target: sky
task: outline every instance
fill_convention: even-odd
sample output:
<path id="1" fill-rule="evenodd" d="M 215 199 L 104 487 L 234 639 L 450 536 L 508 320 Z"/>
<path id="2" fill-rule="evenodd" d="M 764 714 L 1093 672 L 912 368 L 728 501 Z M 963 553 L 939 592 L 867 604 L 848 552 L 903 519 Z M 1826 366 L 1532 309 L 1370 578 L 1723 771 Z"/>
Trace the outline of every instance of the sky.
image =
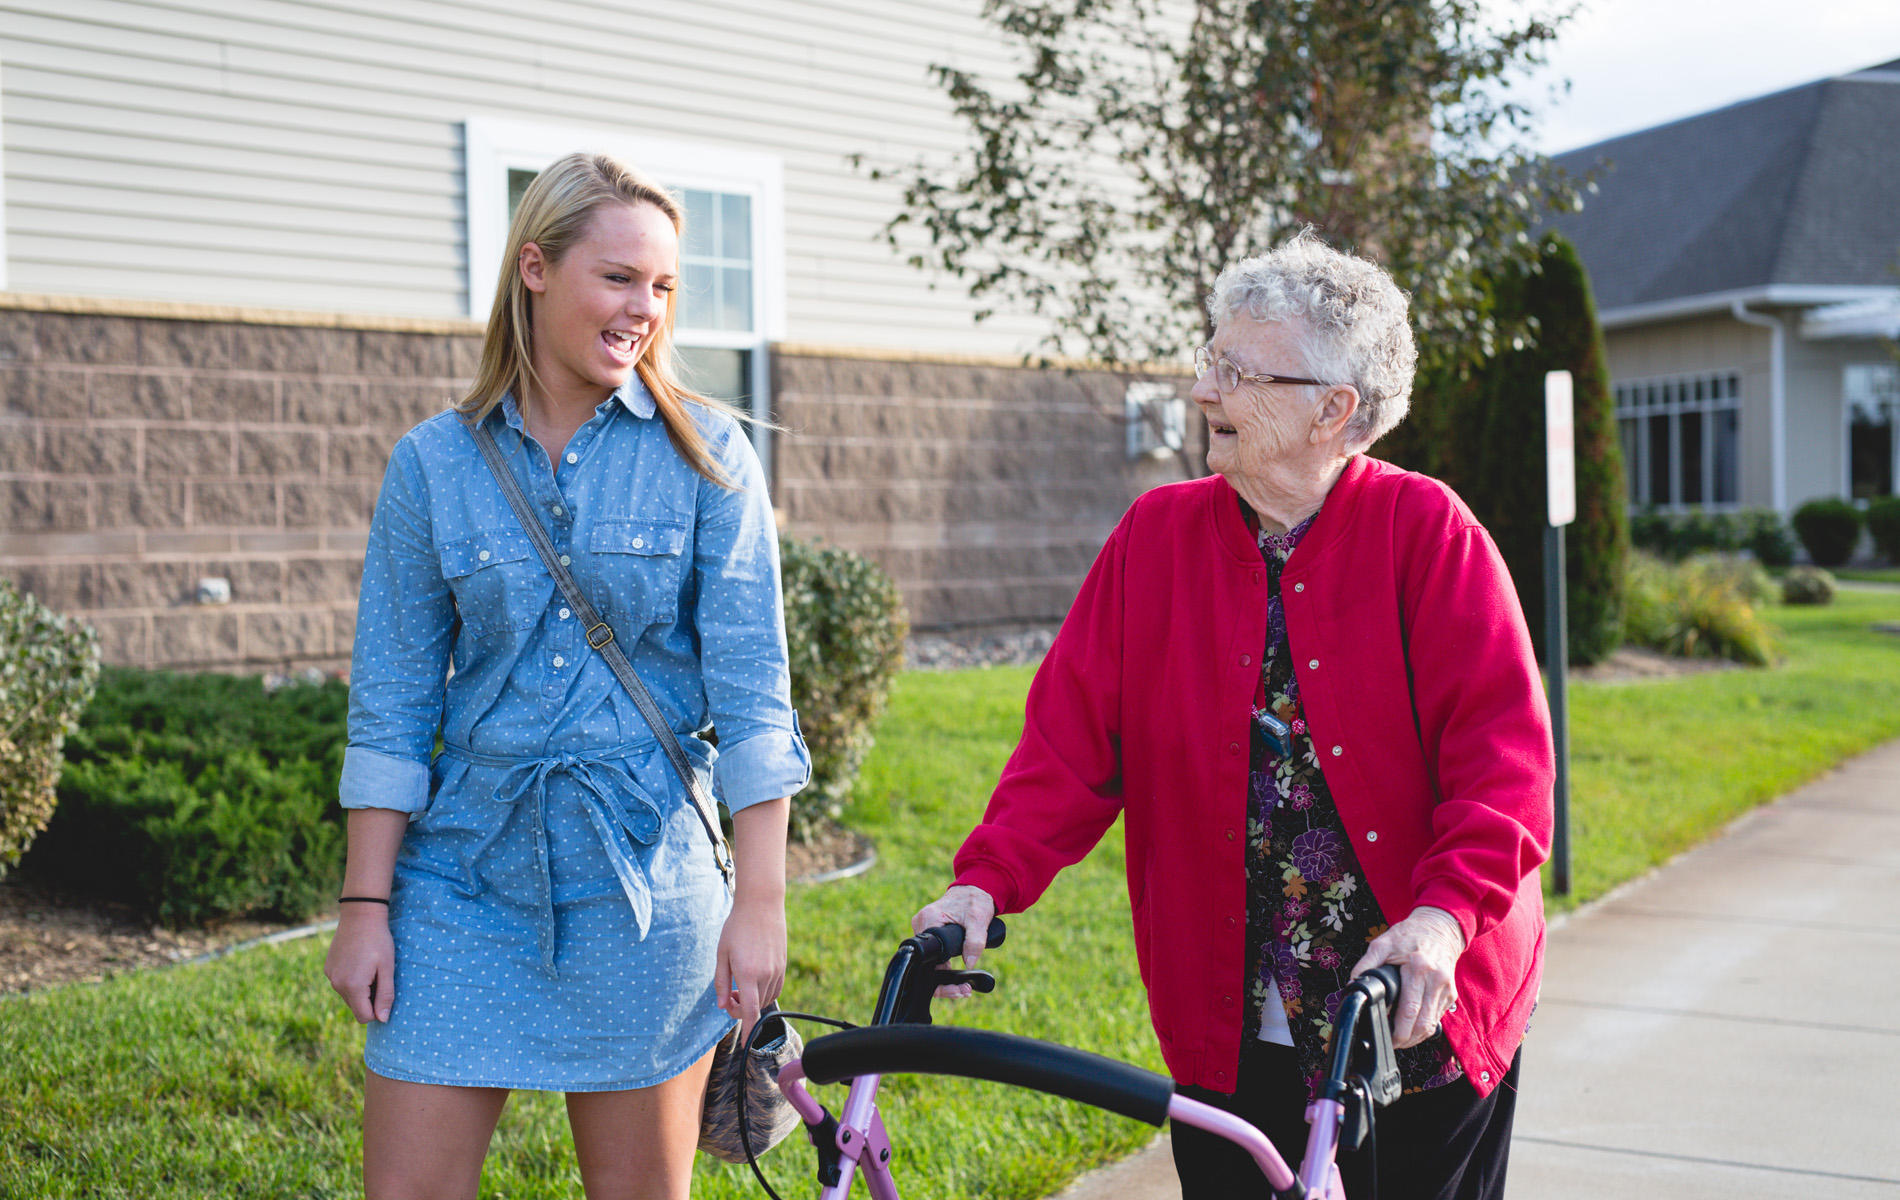
<path id="1" fill-rule="evenodd" d="M 1567 77 L 1572 82 L 1569 94 L 1537 105 L 1543 115 L 1532 145 L 1552 154 L 1830 76 L 1900 58 L 1900 0 L 1587 0 L 1584 9 L 1562 29 L 1551 50 L 1549 66 L 1529 81 L 1530 95 L 1542 97 L 1553 82 Z M 1491 7 L 1503 13 L 1523 10 L 1509 0 L 1492 0 Z"/>

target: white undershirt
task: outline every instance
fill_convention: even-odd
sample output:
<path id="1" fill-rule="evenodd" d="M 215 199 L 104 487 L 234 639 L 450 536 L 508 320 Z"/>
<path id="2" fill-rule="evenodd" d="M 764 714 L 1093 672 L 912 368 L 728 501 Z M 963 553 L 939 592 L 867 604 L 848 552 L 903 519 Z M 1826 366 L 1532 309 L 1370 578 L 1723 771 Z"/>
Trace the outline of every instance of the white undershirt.
<path id="1" fill-rule="evenodd" d="M 1269 992 L 1262 1005 L 1260 1030 L 1257 1036 L 1260 1041 L 1287 1046 L 1295 1045 L 1287 1019 L 1283 1000 L 1276 981 L 1269 979 Z"/>

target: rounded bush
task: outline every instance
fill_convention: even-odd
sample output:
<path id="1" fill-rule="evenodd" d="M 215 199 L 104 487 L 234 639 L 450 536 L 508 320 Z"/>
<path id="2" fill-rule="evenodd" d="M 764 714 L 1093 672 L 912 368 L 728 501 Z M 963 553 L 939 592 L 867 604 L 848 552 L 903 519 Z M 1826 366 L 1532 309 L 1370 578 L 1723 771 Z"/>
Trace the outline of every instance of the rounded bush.
<path id="1" fill-rule="evenodd" d="M 1873 499 L 1866 510 L 1866 522 L 1878 552 L 1891 564 L 1900 565 L 1900 495 Z"/>
<path id="2" fill-rule="evenodd" d="M 1771 509 L 1749 509 L 1737 514 L 1741 532 L 1738 548 L 1748 550 L 1763 566 L 1771 568 L 1785 568 L 1794 562 L 1795 545 L 1792 537 L 1778 513 Z"/>
<path id="3" fill-rule="evenodd" d="M 1790 605 L 1826 605 L 1833 601 L 1836 588 L 1833 576 L 1825 569 L 1808 566 L 1797 566 L 1789 569 L 1782 581 L 1781 593 L 1783 602 Z"/>
<path id="4" fill-rule="evenodd" d="M 1796 533 L 1814 565 L 1826 568 L 1842 566 L 1849 561 L 1858 540 L 1863 519 L 1859 509 L 1849 502 L 1834 498 L 1822 498 L 1808 501 L 1795 511 L 1791 520 Z"/>
<path id="5" fill-rule="evenodd" d="M 874 741 L 872 727 L 887 698 L 891 680 L 902 665 L 908 618 L 896 585 L 882 569 L 856 553 L 782 537 L 780 545 L 792 697 L 812 760 L 812 782 L 791 801 L 791 837 L 805 841 L 842 812 L 864 756 Z"/>
<path id="6" fill-rule="evenodd" d="M 0 877 L 4 876 L 51 820 L 54 813 L 66 736 L 77 729 L 80 715 L 93 694 L 100 664 L 96 638 L 90 628 L 60 615 L 6 581 L 0 579 Z"/>

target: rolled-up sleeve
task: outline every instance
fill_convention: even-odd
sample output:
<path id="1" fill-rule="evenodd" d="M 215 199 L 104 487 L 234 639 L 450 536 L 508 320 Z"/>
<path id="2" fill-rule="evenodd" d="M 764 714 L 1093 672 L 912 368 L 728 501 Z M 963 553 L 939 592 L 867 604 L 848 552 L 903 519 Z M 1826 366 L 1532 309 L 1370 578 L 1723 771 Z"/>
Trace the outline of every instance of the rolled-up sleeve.
<path id="1" fill-rule="evenodd" d="M 792 707 L 776 529 L 759 459 L 736 422 L 724 421 L 708 432 L 718 462 L 738 487 L 730 489 L 705 480 L 700 481 L 694 567 L 698 587 L 696 621 L 701 643 L 702 676 L 720 752 L 714 766 L 714 791 L 731 812 L 800 791 L 811 779 L 811 758 Z"/>
<path id="2" fill-rule="evenodd" d="M 415 448 L 407 437 L 392 452 L 371 525 L 358 604 L 352 663 L 347 745 L 338 793 L 344 808 L 384 808 L 416 814 L 427 808 L 430 796 L 430 760 L 442 717 L 456 616 L 453 598 L 434 550 L 425 486 Z"/>

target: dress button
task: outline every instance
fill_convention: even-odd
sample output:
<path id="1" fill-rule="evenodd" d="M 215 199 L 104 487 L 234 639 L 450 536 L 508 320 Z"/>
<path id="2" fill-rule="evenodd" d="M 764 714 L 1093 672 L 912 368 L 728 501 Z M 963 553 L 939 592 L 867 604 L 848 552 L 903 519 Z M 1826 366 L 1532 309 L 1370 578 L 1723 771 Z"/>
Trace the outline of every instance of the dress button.
<path id="1" fill-rule="evenodd" d="M 1320 664 L 1318 658 L 1309 660 L 1309 670 L 1317 670 Z"/>
<path id="2" fill-rule="evenodd" d="M 643 548 L 645 544 L 642 537 L 637 536 L 632 540 L 632 545 L 635 550 Z"/>
<path id="3" fill-rule="evenodd" d="M 1343 748 L 1339 745 L 1334 745 L 1331 751 L 1334 756 L 1341 756 L 1343 753 Z"/>
<path id="4" fill-rule="evenodd" d="M 571 565 L 571 558 L 567 555 L 564 554 L 559 557 L 559 561 L 561 565 L 566 566 Z"/>
<path id="5" fill-rule="evenodd" d="M 570 610 L 564 607 L 559 610 L 559 617 L 564 620 L 569 619 L 571 615 Z"/>
<path id="6" fill-rule="evenodd" d="M 481 550 L 478 555 L 478 559 L 481 561 L 488 561 L 491 557 L 491 552 L 487 550 Z"/>
<path id="7" fill-rule="evenodd" d="M 1304 583 L 1296 583 L 1293 590 L 1297 593 L 1303 593 L 1304 589 Z"/>
<path id="8" fill-rule="evenodd" d="M 553 516 L 560 517 L 566 514 L 563 507 L 559 505 L 555 505 L 552 509 Z"/>
<path id="9" fill-rule="evenodd" d="M 578 460 L 578 454 L 571 452 L 566 455 L 566 462 L 570 464 L 575 464 Z"/>
<path id="10" fill-rule="evenodd" d="M 1376 830 L 1369 830 L 1366 835 L 1366 840 L 1369 842 L 1377 842 L 1379 835 Z"/>
<path id="11" fill-rule="evenodd" d="M 557 668 L 562 667 L 566 664 L 563 656 L 557 655 L 552 658 L 552 665 Z"/>

